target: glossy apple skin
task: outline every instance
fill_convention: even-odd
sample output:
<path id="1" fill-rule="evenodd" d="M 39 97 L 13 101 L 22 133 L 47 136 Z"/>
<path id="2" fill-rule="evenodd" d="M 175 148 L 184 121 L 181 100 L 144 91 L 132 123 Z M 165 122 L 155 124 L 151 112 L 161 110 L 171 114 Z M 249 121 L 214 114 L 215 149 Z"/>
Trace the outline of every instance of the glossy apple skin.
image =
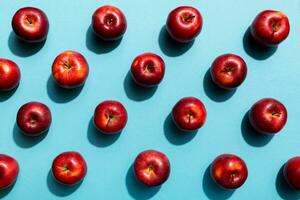
<path id="1" fill-rule="evenodd" d="M 44 104 L 39 102 L 29 102 L 20 107 L 17 114 L 16 121 L 18 126 L 26 136 L 36 136 L 41 134 L 47 131 L 49 128 L 51 124 L 52 120 L 51 112 L 49 108 Z"/>
<path id="2" fill-rule="evenodd" d="M 92 28 L 95 34 L 104 40 L 116 40 L 121 38 L 124 34 L 126 32 L 127 26 L 126 18 L 122 11 L 114 6 L 107 5 L 99 8 L 95 11 L 92 17 Z"/>
<path id="3" fill-rule="evenodd" d="M 145 53 L 136 57 L 132 63 L 131 68 L 131 74 L 135 82 L 139 85 L 145 87 L 152 87 L 158 85 L 162 80 L 164 76 L 165 72 L 165 64 L 162 58 L 159 56 L 155 54 L 151 53 Z"/>
<path id="4" fill-rule="evenodd" d="M 0 58 L 0 91 L 8 91 L 13 89 L 17 87 L 19 84 L 21 76 L 21 73 L 19 68 L 17 64 L 11 60 Z"/>
<path id="5" fill-rule="evenodd" d="M 176 104 L 173 108 L 172 113 L 172 117 L 174 122 L 178 127 L 180 129 L 184 131 L 191 132 L 196 130 L 202 127 L 206 120 L 207 113 L 204 104 L 198 99 L 194 97 L 186 97 L 184 98 L 183 98 L 179 101 Z"/>
<path id="6" fill-rule="evenodd" d="M 202 17 L 200 13 L 196 8 L 188 6 L 181 6 L 171 11 L 169 15 L 168 16 L 166 24 L 166 28 L 170 36 L 176 41 L 181 43 L 185 43 L 190 42 L 196 38 L 199 34 L 201 31 L 203 23 Z"/>
<path id="7" fill-rule="evenodd" d="M 54 61 L 52 65 L 52 74 L 53 78 L 59 86 L 63 88 L 70 89 L 82 86 L 85 82 L 88 76 L 89 72 L 89 66 L 84 56 L 77 52 L 68 50 L 62 53 L 57 56 Z"/>
<path id="8" fill-rule="evenodd" d="M 4 154 L 0 154 L 0 190 L 6 189 L 6 188 L 10 186 L 16 181 L 19 171 L 19 167 L 18 163 L 15 159 L 10 156 Z"/>
<path id="9" fill-rule="evenodd" d="M 49 28 L 49 24 L 48 19 L 45 13 L 41 10 L 37 8 L 31 7 L 26 7 L 19 9 L 14 15 L 12 21 L 12 27 L 16 35 L 21 39 L 27 42 L 40 42 L 46 39 L 48 32 Z"/>
<path id="10" fill-rule="evenodd" d="M 233 89 L 241 85 L 244 80 L 245 80 L 247 73 L 247 66 L 245 62 L 240 56 L 232 54 L 225 54 L 216 58 L 213 63 L 210 70 L 211 76 L 214 83 L 220 87 L 226 89 Z"/>
<path id="11" fill-rule="evenodd" d="M 140 153 L 136 158 L 134 162 L 134 173 L 137 179 L 142 183 L 149 187 L 154 187 L 162 184 L 168 179 L 170 172 L 170 164 L 169 160 L 167 156 L 161 152 L 154 150 L 148 150 Z"/>
<path id="12" fill-rule="evenodd" d="M 104 101 L 99 104 L 98 105 L 95 110 L 94 115 L 94 124 L 97 129 L 103 133 L 108 134 L 116 134 L 121 132 L 122 130 L 126 125 L 128 117 L 126 109 L 120 102 L 112 100 L 107 100 L 109 101 Z"/>
<path id="13" fill-rule="evenodd" d="M 298 190 L 300 190 L 300 156 L 296 156 L 298 157 L 294 157 L 287 161 L 283 169 L 283 174 L 285 179 L 290 186 Z"/>
<path id="14" fill-rule="evenodd" d="M 82 181 L 84 178 L 87 172 L 87 165 L 83 157 L 80 153 L 73 151 L 68 151 L 70 152 L 66 152 L 62 153 L 56 157 L 53 161 L 52 166 L 52 172 L 55 179 L 60 183 L 67 185 L 73 185 L 78 183 Z"/>
<path id="15" fill-rule="evenodd" d="M 239 157 L 235 155 L 229 154 L 223 154 L 219 156 L 212 162 L 210 170 L 211 176 L 212 178 L 217 184 L 226 189 L 234 189 L 238 188 L 242 186 L 246 180 L 248 176 L 248 172 L 247 167 L 244 161 Z"/>
<path id="16" fill-rule="evenodd" d="M 254 20 L 251 26 L 251 33 L 254 39 L 259 43 L 265 46 L 270 47 L 276 46 L 287 38 L 289 34 L 290 30 L 290 26 L 289 21 L 287 16 L 281 12 L 272 10 L 265 10 L 258 14 Z"/>
<path id="17" fill-rule="evenodd" d="M 283 128 L 287 121 L 288 115 L 287 110 L 283 104 L 277 100 L 276 99 L 268 98 L 264 98 L 254 104 L 250 110 L 249 114 L 249 118 L 250 122 L 254 129 L 261 133 L 268 134 L 275 134 L 277 133 Z"/>

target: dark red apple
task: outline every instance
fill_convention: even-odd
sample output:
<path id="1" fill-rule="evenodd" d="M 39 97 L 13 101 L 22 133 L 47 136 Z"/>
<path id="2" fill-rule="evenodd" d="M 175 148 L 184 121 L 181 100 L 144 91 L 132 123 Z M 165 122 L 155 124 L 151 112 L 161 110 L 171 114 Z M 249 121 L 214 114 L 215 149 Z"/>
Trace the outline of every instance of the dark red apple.
<path id="1" fill-rule="evenodd" d="M 62 87 L 67 89 L 71 88 L 75 88 L 80 86 L 84 84 L 88 76 L 89 72 L 89 67 L 87 62 L 83 55 L 77 52 L 68 50 L 62 53 L 57 56 L 54 61 L 52 65 L 52 75 L 57 84 Z"/>
<path id="2" fill-rule="evenodd" d="M 126 125 L 128 116 L 127 117 L 127 112 L 125 108 L 120 102 L 112 100 L 108 100 L 110 101 L 104 101 L 97 106 L 94 113 L 94 124 L 97 129 L 103 133 L 108 134 L 113 134 L 120 133 L 125 126 Z"/>
<path id="3" fill-rule="evenodd" d="M 9 156 L 4 154 L 0 154 L 0 190 L 6 189 L 6 188 L 10 186 L 16 181 L 19 171 L 19 166 L 17 161 L 13 158 Z"/>
<path id="4" fill-rule="evenodd" d="M 165 70 L 165 64 L 162 58 L 159 56 L 155 54 L 151 53 L 145 53 L 136 57 L 132 63 L 131 68 L 131 73 L 134 80 L 137 84 L 146 87 L 150 87 L 158 85 L 162 80 L 164 76 Z"/>
<path id="5" fill-rule="evenodd" d="M 202 17 L 200 13 L 196 8 L 189 6 L 181 6 L 171 11 L 169 15 L 168 16 L 166 24 L 166 28 L 169 34 L 174 40 L 178 42 L 185 43 L 189 42 L 193 40 L 198 36 L 201 31 L 203 23 Z"/>
<path id="6" fill-rule="evenodd" d="M 100 37 L 101 39 L 106 40 L 116 40 L 121 38 L 124 34 L 126 30 L 127 26 L 127 24 L 125 16 L 120 9 L 117 8 L 113 6 L 107 5 L 106 5 L 97 9 L 94 13 L 92 19 L 92 28 L 96 35 Z"/>
<path id="7" fill-rule="evenodd" d="M 298 190 L 300 190 L 300 157 L 298 156 L 296 157 L 294 157 L 287 161 L 283 169 L 283 174 L 285 179 L 290 186 Z"/>
<path id="8" fill-rule="evenodd" d="M 186 97 L 184 98 L 183 98 L 179 101 L 176 104 L 173 108 L 172 113 L 172 117 L 174 122 L 181 130 L 188 131 L 194 131 L 202 127 L 205 122 L 207 113 L 204 104 L 198 99 L 194 97 Z"/>
<path id="9" fill-rule="evenodd" d="M 55 158 L 52 164 L 52 172 L 55 179 L 60 183 L 67 185 L 73 185 L 78 183 L 82 181 L 84 178 L 87 172 L 87 166 L 85 161 L 83 157 L 80 153 L 73 151 L 69 151 L 71 152 L 66 152 L 62 153 Z"/>
<path id="10" fill-rule="evenodd" d="M 146 150 L 148 151 L 141 152 L 136 158 L 134 162 L 134 173 L 137 179 L 142 183 L 149 187 L 152 187 L 157 186 L 162 184 L 168 179 L 170 172 L 170 163 L 167 156 L 161 152 L 154 150 Z"/>
<path id="11" fill-rule="evenodd" d="M 282 103 L 275 99 L 269 98 L 264 98 L 254 104 L 251 109 L 249 113 L 249 119 L 251 124 L 254 128 L 256 130 L 259 132 L 267 134 L 275 134 L 279 132 L 284 126 L 286 124 L 288 115 L 287 111 L 285 107 Z"/>
<path id="12" fill-rule="evenodd" d="M 49 28 L 49 24 L 48 19 L 45 13 L 41 10 L 37 8 L 31 7 L 26 7 L 19 9 L 14 15 L 12 21 L 12 27 L 16 35 L 21 39 L 27 42 L 40 42 L 46 39 L 48 32 Z"/>
<path id="13" fill-rule="evenodd" d="M 237 87 L 242 84 L 242 83 L 245 79 L 247 74 L 247 66 L 245 62 L 240 56 L 232 54 L 225 54 L 216 58 L 213 63 L 210 70 L 211 76 L 215 84 L 222 88 L 227 89 L 233 89 Z"/>
<path id="14" fill-rule="evenodd" d="M 241 187 L 247 179 L 248 173 L 247 167 L 244 161 L 239 157 L 235 155 L 229 154 L 222 154 L 215 159 L 211 165 L 210 171 L 212 179 L 219 185 L 224 188 L 229 189 L 235 189 Z"/>
<path id="15" fill-rule="evenodd" d="M 0 58 L 0 91 L 8 91 L 13 89 L 17 87 L 20 81 L 21 73 L 19 68 L 17 64 L 11 60 Z"/>
<path id="16" fill-rule="evenodd" d="M 49 128 L 51 124 L 52 118 L 50 110 L 45 104 L 37 102 L 29 102 L 20 107 L 18 111 L 16 121 L 18 126 L 26 136 L 36 136 L 41 134 L 47 131 Z"/>
<path id="17" fill-rule="evenodd" d="M 277 45 L 283 41 L 288 37 L 290 30 L 290 26 L 289 21 L 287 16 L 281 12 L 272 10 L 265 10 L 258 14 L 254 20 L 251 26 L 251 33 L 254 39 L 262 45 L 271 47 Z"/>

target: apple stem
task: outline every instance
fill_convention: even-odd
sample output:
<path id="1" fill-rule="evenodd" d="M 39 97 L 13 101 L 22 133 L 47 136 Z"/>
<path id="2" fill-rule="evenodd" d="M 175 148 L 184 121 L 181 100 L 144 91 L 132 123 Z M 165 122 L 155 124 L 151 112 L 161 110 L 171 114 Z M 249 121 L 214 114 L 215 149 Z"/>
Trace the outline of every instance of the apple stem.
<path id="1" fill-rule="evenodd" d="M 230 173 L 230 178 L 232 183 L 233 183 L 235 178 L 235 174 L 233 172 L 231 175 Z"/>
<path id="2" fill-rule="evenodd" d="M 193 116 L 193 114 L 194 113 L 190 112 L 188 114 L 189 123 L 191 123 L 191 120 Z"/>
<path id="3" fill-rule="evenodd" d="M 107 20 L 107 24 L 110 25 L 113 23 L 114 19 L 109 17 Z"/>
<path id="4" fill-rule="evenodd" d="M 275 111 L 272 111 L 271 115 L 272 113 L 272 117 L 273 116 L 279 117 L 279 113 Z"/>
<path id="5" fill-rule="evenodd" d="M 196 17 L 193 15 L 185 15 L 184 17 L 183 15 L 183 20 L 184 22 L 188 22 L 192 20 L 192 19 Z"/>
<path id="6" fill-rule="evenodd" d="M 113 120 L 113 115 L 112 114 L 108 114 L 108 115 L 107 119 L 108 117 L 107 121 L 106 126 L 107 128 L 110 122 L 112 118 Z"/>
<path id="7" fill-rule="evenodd" d="M 63 63 L 63 65 L 64 65 L 66 69 L 70 69 L 71 68 L 71 64 L 67 62 Z"/>
<path id="8" fill-rule="evenodd" d="M 27 20 L 29 24 L 33 24 L 33 20 L 31 20 L 31 19 L 27 17 L 26 20 Z"/>

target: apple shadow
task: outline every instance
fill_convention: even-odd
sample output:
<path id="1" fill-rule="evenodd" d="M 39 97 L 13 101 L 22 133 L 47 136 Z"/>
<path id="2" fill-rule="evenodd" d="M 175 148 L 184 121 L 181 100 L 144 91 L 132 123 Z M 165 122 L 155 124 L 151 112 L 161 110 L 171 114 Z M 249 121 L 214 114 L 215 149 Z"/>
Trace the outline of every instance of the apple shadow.
<path id="1" fill-rule="evenodd" d="M 84 85 L 81 86 L 77 88 L 67 89 L 61 87 L 56 84 L 51 75 L 50 75 L 47 81 L 47 93 L 51 100 L 57 103 L 66 103 L 71 101 L 77 97 L 80 93 Z"/>
<path id="2" fill-rule="evenodd" d="M 13 129 L 13 139 L 14 141 L 19 147 L 24 148 L 30 148 L 36 145 L 42 141 L 47 135 L 49 131 L 49 130 L 46 131 L 37 136 L 28 136 L 24 135 L 24 133 L 19 128 L 17 124 L 15 122 Z"/>
<path id="3" fill-rule="evenodd" d="M 203 190 L 208 199 L 215 200 L 223 200 L 228 199 L 231 197 L 235 190 L 231 190 L 225 189 L 217 185 L 211 177 L 210 172 L 210 164 L 205 171 L 203 178 L 202 185 Z"/>
<path id="4" fill-rule="evenodd" d="M 194 41 L 194 40 L 188 43 L 180 43 L 174 40 L 170 37 L 168 33 L 165 24 L 161 29 L 159 35 L 158 41 L 160 48 L 165 55 L 172 57 L 176 57 L 181 55 L 188 51 L 193 45 Z"/>
<path id="5" fill-rule="evenodd" d="M 46 41 L 47 40 L 40 41 L 42 42 L 33 43 L 29 43 L 22 40 L 17 37 L 13 31 L 11 31 L 8 41 L 8 46 L 10 50 L 14 55 L 22 57 L 27 57 L 31 56 L 35 54 L 41 49 L 42 49 Z"/>
<path id="6" fill-rule="evenodd" d="M 171 144 L 176 145 L 183 145 L 187 143 L 193 139 L 196 135 L 198 131 L 199 130 L 192 132 L 186 132 L 179 129 L 174 123 L 172 118 L 172 114 L 170 113 L 167 117 L 164 122 L 163 129 L 164 127 L 164 134 L 166 138 Z"/>
<path id="7" fill-rule="evenodd" d="M 249 26 L 245 33 L 243 39 L 243 46 L 246 53 L 253 58 L 257 60 L 264 60 L 268 58 L 273 55 L 276 51 L 277 50 L 277 46 L 273 47 L 268 47 L 264 46 L 256 41 L 251 34 L 250 28 Z"/>
<path id="8" fill-rule="evenodd" d="M 108 135 L 109 134 L 104 134 L 97 130 L 95 126 L 94 127 L 93 117 L 92 117 L 89 122 L 87 134 L 87 136 L 89 143 L 95 146 L 100 147 L 106 147 L 111 145 L 112 144 L 120 137 L 121 133 L 121 132 L 116 134 Z"/>
<path id="9" fill-rule="evenodd" d="M 106 41 L 98 37 L 93 31 L 91 26 L 90 25 L 86 33 L 86 47 L 91 51 L 97 54 L 103 54 L 108 53 L 112 51 L 116 48 L 118 47 L 122 40 L 122 38 L 121 38 L 117 40 L 110 41 Z"/>
<path id="10" fill-rule="evenodd" d="M 16 91 L 18 87 L 17 85 L 17 87 L 11 90 L 7 91 L 1 91 L 0 94 L 0 102 L 2 102 L 6 101 L 10 98 L 12 97 L 10 96 L 14 96 L 13 95 Z"/>
<path id="11" fill-rule="evenodd" d="M 139 182 L 138 181 L 135 176 L 133 170 L 133 166 L 131 165 L 127 172 L 125 180 L 126 182 L 126 187 L 129 194 L 133 199 L 140 200 L 146 200 L 151 198 L 159 191 L 161 186 L 152 187 L 148 187 Z"/>
<path id="12" fill-rule="evenodd" d="M 250 145 L 256 147 L 262 147 L 269 143 L 273 137 L 273 135 L 268 135 L 260 133 L 255 130 L 250 123 L 249 118 L 249 110 L 244 116 L 241 123 L 241 129 L 242 135 L 245 141 Z"/>
<path id="13" fill-rule="evenodd" d="M 56 181 L 55 178 L 54 178 L 51 170 L 50 169 L 47 175 L 47 186 L 50 192 L 55 195 L 59 197 L 64 197 L 69 195 L 73 193 L 79 188 L 82 183 L 82 181 L 79 183 L 71 186 L 62 184 Z"/>
<path id="14" fill-rule="evenodd" d="M 211 77 L 210 71 L 210 67 L 206 72 L 204 76 L 203 83 L 203 88 L 206 95 L 212 100 L 216 102 L 223 102 L 229 99 L 233 96 L 236 91 L 236 89 L 227 90 L 219 87 L 214 83 Z"/>
<path id="15" fill-rule="evenodd" d="M 135 83 L 131 76 L 130 70 L 126 75 L 125 80 L 124 78 L 123 86 L 127 97 L 132 100 L 137 101 L 143 101 L 148 99 L 153 96 L 158 86 L 150 87 L 149 88 L 140 86 Z"/>
<path id="16" fill-rule="evenodd" d="M 13 184 L 8 187 L 4 189 L 0 190 L 0 199 L 4 198 L 5 197 L 10 193 L 13 188 L 15 184 L 15 181 Z"/>
<path id="17" fill-rule="evenodd" d="M 288 184 L 285 180 L 283 175 L 283 171 L 284 165 L 283 165 L 278 172 L 276 178 L 276 190 L 279 195 L 282 199 L 296 200 L 300 199 L 300 191 L 294 189 L 290 186 Z"/>

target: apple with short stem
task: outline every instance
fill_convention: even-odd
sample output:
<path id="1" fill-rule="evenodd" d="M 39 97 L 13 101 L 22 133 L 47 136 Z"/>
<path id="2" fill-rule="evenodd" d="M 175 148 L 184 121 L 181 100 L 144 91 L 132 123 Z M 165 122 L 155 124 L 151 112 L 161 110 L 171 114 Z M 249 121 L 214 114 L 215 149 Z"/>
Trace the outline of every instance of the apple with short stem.
<path id="1" fill-rule="evenodd" d="M 38 8 L 32 7 L 26 7 L 19 9 L 14 15 L 12 21 L 12 26 L 13 30 L 18 37 L 19 38 L 24 41 L 29 42 L 40 42 L 46 39 L 48 32 L 49 28 L 49 24 L 48 19 L 46 15 L 43 11 Z"/>
<path id="2" fill-rule="evenodd" d="M 136 177 L 140 182 L 149 187 L 153 187 L 158 186 L 162 184 L 168 179 L 170 172 L 170 163 L 168 158 L 164 153 L 154 150 L 148 150 L 140 153 L 136 158 L 134 162 L 134 173 Z"/>

